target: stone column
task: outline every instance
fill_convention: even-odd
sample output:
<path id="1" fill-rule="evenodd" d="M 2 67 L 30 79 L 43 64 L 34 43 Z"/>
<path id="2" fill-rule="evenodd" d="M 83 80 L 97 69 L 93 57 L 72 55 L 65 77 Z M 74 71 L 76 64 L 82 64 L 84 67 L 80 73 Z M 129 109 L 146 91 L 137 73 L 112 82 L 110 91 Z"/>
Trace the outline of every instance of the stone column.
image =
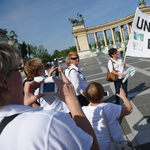
<path id="1" fill-rule="evenodd" d="M 106 35 L 106 31 L 104 29 L 103 34 L 105 45 L 106 46 L 108 46 L 107 41 Z"/>
<path id="2" fill-rule="evenodd" d="M 122 26 L 122 29 L 123 41 L 125 41 L 125 35 L 124 30 L 124 26 Z"/>
<path id="3" fill-rule="evenodd" d="M 112 27 L 111 30 L 113 40 L 113 44 L 116 44 L 114 33 L 114 29 Z"/>
<path id="4" fill-rule="evenodd" d="M 94 36 L 96 44 L 96 49 L 100 48 L 99 47 L 97 36 L 97 34 L 98 33 L 94 32 Z"/>
<path id="5" fill-rule="evenodd" d="M 130 36 L 130 30 L 129 23 L 127 23 L 127 24 L 128 36 Z"/>
<path id="6" fill-rule="evenodd" d="M 74 37 L 77 50 L 78 53 L 79 51 L 79 46 L 77 40 L 77 36 Z"/>
<path id="7" fill-rule="evenodd" d="M 119 26 L 120 34 L 121 38 L 121 42 L 123 42 L 123 37 L 122 30 L 122 26 Z"/>

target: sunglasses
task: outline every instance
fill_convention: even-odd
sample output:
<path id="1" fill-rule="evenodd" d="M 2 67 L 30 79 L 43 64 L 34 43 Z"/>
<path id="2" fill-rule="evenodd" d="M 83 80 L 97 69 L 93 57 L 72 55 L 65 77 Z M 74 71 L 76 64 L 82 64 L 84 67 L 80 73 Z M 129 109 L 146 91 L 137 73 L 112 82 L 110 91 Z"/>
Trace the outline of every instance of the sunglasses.
<path id="1" fill-rule="evenodd" d="M 79 55 L 78 57 L 71 58 L 71 60 L 74 60 L 79 59 Z"/>
<path id="2" fill-rule="evenodd" d="M 119 52 L 117 51 L 115 52 L 113 53 L 116 54 Z"/>

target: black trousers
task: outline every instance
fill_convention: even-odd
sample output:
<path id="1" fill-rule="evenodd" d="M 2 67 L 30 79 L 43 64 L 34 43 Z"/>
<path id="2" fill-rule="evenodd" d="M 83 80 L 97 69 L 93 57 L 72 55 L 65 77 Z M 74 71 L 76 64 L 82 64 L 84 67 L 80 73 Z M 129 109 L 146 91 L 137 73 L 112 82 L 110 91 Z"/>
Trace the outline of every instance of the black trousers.
<path id="1" fill-rule="evenodd" d="M 122 87 L 122 88 L 125 92 L 126 93 L 126 97 L 128 97 L 127 88 L 127 86 L 128 80 L 125 81 L 125 83 L 122 83 L 122 80 L 124 79 L 118 79 L 118 81 L 116 82 L 114 82 L 116 93 L 117 94 L 121 93 L 120 92 L 121 85 Z M 120 96 L 119 98 L 116 94 L 116 104 L 118 104 L 119 106 L 120 102 Z"/>
<path id="2" fill-rule="evenodd" d="M 89 103 L 86 98 L 87 97 L 85 97 L 82 95 L 78 95 L 77 97 L 80 103 L 81 107 L 83 106 L 87 106 Z"/>

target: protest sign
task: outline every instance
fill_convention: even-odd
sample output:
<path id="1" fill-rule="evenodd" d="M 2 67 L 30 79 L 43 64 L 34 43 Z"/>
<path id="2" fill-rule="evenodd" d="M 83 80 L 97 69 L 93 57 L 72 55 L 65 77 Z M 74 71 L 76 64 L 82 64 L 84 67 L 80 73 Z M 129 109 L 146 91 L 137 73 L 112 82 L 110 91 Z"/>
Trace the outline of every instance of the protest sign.
<path id="1" fill-rule="evenodd" d="M 141 57 L 150 57 L 150 16 L 147 15 L 143 13 L 138 9 L 140 8 L 137 8 L 135 16 L 133 23 L 131 32 L 127 48 L 126 55 L 126 56 Z"/>

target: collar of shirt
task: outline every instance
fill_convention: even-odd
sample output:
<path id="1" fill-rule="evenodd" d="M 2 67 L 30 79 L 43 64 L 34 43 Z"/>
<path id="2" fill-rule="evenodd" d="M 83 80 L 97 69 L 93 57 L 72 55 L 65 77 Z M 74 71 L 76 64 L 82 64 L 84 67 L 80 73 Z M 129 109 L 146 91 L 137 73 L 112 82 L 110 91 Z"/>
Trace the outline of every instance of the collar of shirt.
<path id="1" fill-rule="evenodd" d="M 44 76 L 36 76 L 38 77 L 34 77 L 34 81 L 38 82 L 46 79 Z"/>
<path id="2" fill-rule="evenodd" d="M 118 57 L 118 61 L 114 60 L 112 57 L 111 59 L 113 63 L 119 63 L 117 62 L 122 58 Z"/>
<path id="3" fill-rule="evenodd" d="M 18 114 L 30 111 L 35 111 L 36 110 L 37 112 L 38 109 L 41 110 L 44 108 L 42 106 L 41 108 L 39 107 L 36 109 L 33 108 L 29 106 L 21 105 L 10 104 L 10 105 L 1 106 L 0 109 L 0 118 L 6 117 L 11 115 Z"/>
<path id="4" fill-rule="evenodd" d="M 70 71 L 73 67 L 77 72 L 80 68 L 79 65 L 77 68 L 75 65 L 71 64 Z"/>

